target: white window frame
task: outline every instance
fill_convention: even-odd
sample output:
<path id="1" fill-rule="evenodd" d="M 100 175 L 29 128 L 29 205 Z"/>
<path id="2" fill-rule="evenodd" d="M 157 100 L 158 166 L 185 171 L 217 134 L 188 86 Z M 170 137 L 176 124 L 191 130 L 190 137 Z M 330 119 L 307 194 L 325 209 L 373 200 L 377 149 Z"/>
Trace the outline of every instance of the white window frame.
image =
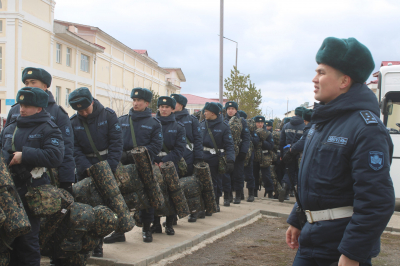
<path id="1" fill-rule="evenodd" d="M 56 86 L 55 99 L 55 100 L 58 106 L 59 105 L 60 105 L 61 87 L 60 86 Z"/>
<path id="2" fill-rule="evenodd" d="M 4 81 L 3 80 L 3 56 L 4 52 L 3 54 L 3 48 L 4 47 L 0 46 L 0 82 Z"/>
<path id="3" fill-rule="evenodd" d="M 56 63 L 57 63 L 61 64 L 62 60 L 61 62 L 62 52 L 62 45 L 58 43 L 56 43 Z"/>
<path id="4" fill-rule="evenodd" d="M 66 89 L 66 94 L 65 105 L 67 108 L 70 107 L 68 99 L 69 99 L 69 94 L 71 93 L 71 89 L 67 88 Z"/>
<path id="5" fill-rule="evenodd" d="M 71 67 L 71 60 L 72 48 L 67 47 L 66 56 L 66 65 L 69 67 Z"/>
<path id="6" fill-rule="evenodd" d="M 81 54 L 81 68 L 80 66 L 81 71 L 89 73 L 89 69 L 90 69 L 89 65 L 90 57 L 84 54 Z"/>

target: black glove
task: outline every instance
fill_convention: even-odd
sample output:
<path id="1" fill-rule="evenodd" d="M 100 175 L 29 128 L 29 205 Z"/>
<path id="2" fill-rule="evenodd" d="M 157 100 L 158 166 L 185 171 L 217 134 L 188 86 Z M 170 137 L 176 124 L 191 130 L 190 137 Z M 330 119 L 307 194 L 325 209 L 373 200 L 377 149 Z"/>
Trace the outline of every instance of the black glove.
<path id="1" fill-rule="evenodd" d="M 156 156 L 155 155 L 154 162 L 158 164 L 161 162 L 162 162 L 162 157 Z"/>
<path id="2" fill-rule="evenodd" d="M 239 153 L 236 158 L 236 161 L 244 161 L 246 156 L 246 153 L 242 152 L 239 152 Z"/>
<path id="3" fill-rule="evenodd" d="M 128 160 L 127 153 L 128 152 L 123 151 L 122 154 L 120 161 L 123 165 L 126 165 Z"/>
<path id="4" fill-rule="evenodd" d="M 234 170 L 234 161 L 228 161 L 226 167 L 226 172 L 228 173 L 232 173 Z"/>
<path id="5" fill-rule="evenodd" d="M 32 167 L 28 167 L 28 169 L 25 165 L 19 164 L 18 165 L 14 165 L 10 166 L 10 172 L 18 177 L 19 181 L 20 181 L 23 183 L 32 178 L 31 172 L 33 168 Z"/>
<path id="6" fill-rule="evenodd" d="M 64 189 L 70 193 L 72 196 L 73 192 L 72 187 L 72 183 L 70 182 L 60 182 L 60 188 Z"/>
<path id="7" fill-rule="evenodd" d="M 204 162 L 204 160 L 202 159 L 196 159 L 195 157 L 194 162 L 193 164 L 195 164 L 193 165 Z"/>

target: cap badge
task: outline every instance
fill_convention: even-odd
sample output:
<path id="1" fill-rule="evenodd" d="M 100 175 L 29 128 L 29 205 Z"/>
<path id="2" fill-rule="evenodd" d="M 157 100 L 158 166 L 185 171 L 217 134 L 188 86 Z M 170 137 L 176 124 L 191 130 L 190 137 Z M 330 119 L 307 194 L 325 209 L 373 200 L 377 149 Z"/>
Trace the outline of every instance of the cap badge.
<path id="1" fill-rule="evenodd" d="M 164 99 L 163 98 L 163 102 L 166 102 L 168 100 Z"/>
<path id="2" fill-rule="evenodd" d="M 260 121 L 263 121 L 261 120 L 263 119 L 259 118 Z"/>
<path id="3" fill-rule="evenodd" d="M 32 74 L 32 71 L 28 71 L 27 75 L 28 74 Z"/>
<path id="4" fill-rule="evenodd" d="M 135 92 L 135 95 L 138 95 L 138 92 Z"/>
<path id="5" fill-rule="evenodd" d="M 24 95 L 22 95 L 18 98 L 21 100 L 25 99 L 24 98 Z"/>
<path id="6" fill-rule="evenodd" d="M 79 104 L 78 103 L 77 107 L 80 108 L 83 106 Z"/>
<path id="7" fill-rule="evenodd" d="M 229 105 L 232 105 L 232 103 L 229 103 Z"/>

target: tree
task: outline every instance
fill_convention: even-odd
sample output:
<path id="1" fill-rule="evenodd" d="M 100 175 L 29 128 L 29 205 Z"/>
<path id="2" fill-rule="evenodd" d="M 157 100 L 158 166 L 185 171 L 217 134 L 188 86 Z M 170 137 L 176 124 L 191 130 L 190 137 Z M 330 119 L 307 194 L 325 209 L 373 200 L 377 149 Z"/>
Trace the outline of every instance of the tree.
<path id="1" fill-rule="evenodd" d="M 132 100 L 130 96 L 129 92 L 124 89 L 114 86 L 107 85 L 107 94 L 110 100 L 110 108 L 112 109 L 116 112 L 117 116 L 120 116 L 125 114 L 129 112 L 129 110 L 132 106 Z"/>
<path id="2" fill-rule="evenodd" d="M 156 113 L 158 109 L 157 103 L 158 99 L 161 96 L 156 92 L 154 91 L 150 88 L 149 90 L 151 91 L 153 95 L 152 94 L 152 99 L 150 104 L 149 107 L 152 111 L 152 113 Z"/>
<path id="3" fill-rule="evenodd" d="M 273 126 L 273 130 L 277 129 L 278 125 L 279 126 L 281 122 L 281 120 L 277 117 L 274 118 Z"/>
<path id="4" fill-rule="evenodd" d="M 235 66 L 234 67 L 230 76 L 224 80 L 224 86 L 226 90 L 223 95 L 230 101 L 234 101 L 238 103 L 239 109 L 245 111 L 249 118 L 256 116 L 261 114 L 261 110 L 259 107 L 262 101 L 261 90 L 256 88 L 255 84 L 250 81 L 250 75 L 244 75 L 239 72 Z"/>

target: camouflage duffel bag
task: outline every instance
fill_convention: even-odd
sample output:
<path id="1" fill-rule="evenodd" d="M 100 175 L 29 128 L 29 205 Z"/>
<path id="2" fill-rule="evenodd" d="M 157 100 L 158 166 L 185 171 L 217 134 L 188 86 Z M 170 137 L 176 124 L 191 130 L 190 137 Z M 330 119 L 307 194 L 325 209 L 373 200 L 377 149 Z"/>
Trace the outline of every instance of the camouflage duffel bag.
<path id="1" fill-rule="evenodd" d="M 2 208 L 0 208 L 0 227 L 2 227 L 2 226 L 5 221 L 7 217 Z"/>
<path id="2" fill-rule="evenodd" d="M 95 220 L 94 225 L 91 231 L 93 231 L 96 236 L 101 238 L 106 236 L 117 229 L 118 223 L 118 217 L 110 208 L 103 206 L 98 206 L 94 208 L 93 209 L 95 216 Z"/>
<path id="3" fill-rule="evenodd" d="M 254 154 L 254 161 L 260 163 L 261 163 L 263 155 L 261 145 L 260 143 L 257 147 L 254 147 L 255 151 L 254 149 L 255 156 Z"/>
<path id="4" fill-rule="evenodd" d="M 187 164 L 184 158 L 182 157 L 178 163 L 177 162 L 178 169 L 178 173 L 180 177 L 184 177 L 187 173 Z"/>
<path id="5" fill-rule="evenodd" d="M 202 185 L 198 178 L 194 176 L 188 176 L 190 177 L 185 177 L 180 179 L 179 181 L 182 189 L 183 189 L 188 206 L 191 213 L 198 212 L 201 208 L 201 197 Z"/>
<path id="6" fill-rule="evenodd" d="M 8 266 L 10 262 L 10 255 L 8 251 L 0 253 L 0 266 Z"/>
<path id="7" fill-rule="evenodd" d="M 274 152 L 270 151 L 262 151 L 262 160 L 260 162 L 260 167 L 263 168 L 267 168 L 272 165 L 273 162 L 276 161 L 276 154 Z"/>
<path id="8" fill-rule="evenodd" d="M 93 180 L 91 177 L 88 177 L 74 184 L 72 188 L 75 201 L 78 202 L 90 205 L 94 207 L 98 205 L 104 205 L 104 201 L 103 200 L 98 192 Z"/>
<path id="9" fill-rule="evenodd" d="M 201 194 L 203 202 L 203 206 L 205 210 L 209 213 L 215 213 L 217 208 L 216 203 L 214 189 L 210 170 L 208 164 L 204 162 L 194 165 L 194 175 L 200 182 L 202 186 L 202 190 Z"/>
<path id="10" fill-rule="evenodd" d="M 79 252 L 80 254 L 84 254 L 88 253 L 94 249 L 94 248 L 100 244 L 102 238 L 97 236 L 95 236 L 89 233 L 86 233 L 81 240 L 81 244 L 82 244 L 81 248 Z M 70 265 L 69 263 L 68 265 Z"/>
<path id="11" fill-rule="evenodd" d="M 240 138 L 243 127 L 241 119 L 235 116 L 234 116 L 229 120 L 229 124 L 231 131 L 231 132 L 234 144 L 235 155 L 236 157 L 239 153 L 239 147 L 241 140 Z"/>
<path id="12" fill-rule="evenodd" d="M 271 134 L 268 130 L 268 132 L 263 128 L 258 128 L 257 130 L 256 128 L 256 133 L 259 137 L 261 141 L 265 141 L 269 135 L 270 134 Z"/>
<path id="13" fill-rule="evenodd" d="M 71 207 L 70 210 L 70 214 L 69 218 L 71 226 L 72 229 L 76 231 L 88 231 L 94 226 L 95 222 L 95 213 L 93 209 L 90 205 L 76 202 L 74 202 Z"/>
<path id="14" fill-rule="evenodd" d="M 83 254 L 75 253 L 71 255 L 69 255 L 67 260 L 66 265 L 71 266 L 86 266 L 87 264 L 87 259 L 91 256 L 88 254 Z"/>
<path id="15" fill-rule="evenodd" d="M 143 227 L 143 225 L 141 221 L 139 211 L 135 211 L 133 214 L 133 218 L 135 222 L 135 225 L 138 227 Z"/>
<path id="16" fill-rule="evenodd" d="M 139 175 L 135 164 L 123 165 L 120 162 L 119 164 L 114 175 L 118 186 L 120 190 L 121 194 L 129 194 L 132 192 L 137 191 L 138 187 L 137 180 L 141 181 L 140 180 L 138 175 Z M 140 183 L 140 187 L 143 187 L 143 184 Z"/>
<path id="17" fill-rule="evenodd" d="M 40 185 L 42 186 L 32 187 L 28 186 L 28 191 L 25 195 L 26 200 L 29 208 L 32 213 L 36 216 L 43 217 L 51 215 L 61 210 L 61 199 L 62 195 L 59 189 L 55 187 L 50 184 Z"/>
<path id="18" fill-rule="evenodd" d="M 159 208 L 155 209 L 155 214 L 159 216 L 168 216 L 174 214 L 175 214 L 175 210 L 173 204 L 172 206 L 172 201 L 170 197 L 169 196 L 168 187 L 164 177 L 161 172 L 160 168 L 156 165 L 154 163 L 153 167 L 153 171 L 154 177 L 157 183 L 158 183 L 163 195 L 164 200 L 164 204 Z"/>
<path id="19" fill-rule="evenodd" d="M 245 167 L 249 165 L 252 154 L 254 150 L 254 146 L 252 141 L 250 141 L 249 149 L 247 153 L 246 152 L 245 162 L 244 160 L 244 165 Z"/>
<path id="20" fill-rule="evenodd" d="M 250 132 L 253 133 L 254 133 L 257 128 L 256 126 L 256 122 L 253 119 L 249 118 L 250 119 L 246 119 L 247 125 L 248 127 Z"/>

